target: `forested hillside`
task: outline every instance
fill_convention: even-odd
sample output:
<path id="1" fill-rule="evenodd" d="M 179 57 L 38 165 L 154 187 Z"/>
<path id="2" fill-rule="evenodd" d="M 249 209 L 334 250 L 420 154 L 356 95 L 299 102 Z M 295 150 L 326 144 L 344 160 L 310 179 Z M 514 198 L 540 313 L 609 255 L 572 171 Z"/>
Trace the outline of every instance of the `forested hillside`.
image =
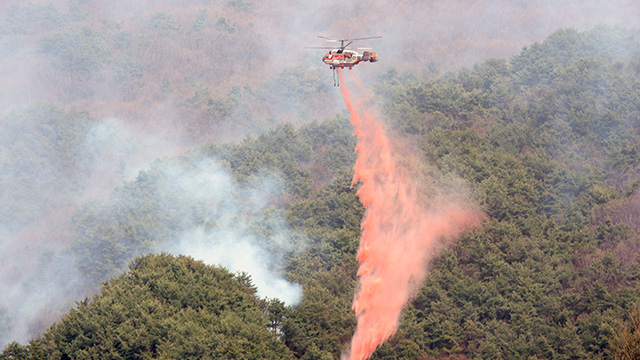
<path id="1" fill-rule="evenodd" d="M 638 300 L 638 247 L 637 220 L 638 150 L 638 33 L 601 27 L 586 33 L 560 29 L 541 44 L 531 45 L 509 61 L 491 60 L 432 82 L 410 84 L 391 74 L 380 86 L 389 116 L 402 132 L 418 139 L 425 158 L 444 170 L 457 172 L 473 183 L 489 217 L 482 228 L 464 239 L 441 257 L 424 288 L 403 319 L 405 337 L 417 336 L 420 351 L 488 358 L 596 358 L 609 356 L 607 351 L 622 323 Z"/>
<path id="2" fill-rule="evenodd" d="M 79 302 L 77 306 L 26 351 L 17 345 L 10 345 L 3 353 L 2 358 L 56 358 L 60 359 L 101 358 L 120 359 L 143 358 L 190 359 L 250 358 L 293 359 L 292 353 L 277 338 L 277 316 L 281 308 L 277 302 L 269 302 L 256 299 L 255 290 L 248 276 L 234 276 L 224 269 L 208 266 L 184 257 L 177 258 L 164 254 L 138 258 L 131 264 L 129 273 L 120 276 L 104 287 L 99 295 Z"/>
<path id="3" fill-rule="evenodd" d="M 373 98 L 394 134 L 438 174 L 460 176 L 467 182 L 486 216 L 481 226 L 444 251 L 431 266 L 427 281 L 404 311 L 399 332 L 373 354 L 373 359 L 487 358 L 588 359 L 613 358 L 623 347 L 631 313 L 640 306 L 640 194 L 640 31 L 602 26 L 586 32 L 563 29 L 509 59 L 491 59 L 426 82 L 409 73 L 391 70 L 378 77 Z M 345 116 L 340 116 L 303 126 L 282 125 L 238 143 L 209 143 L 157 161 L 107 196 L 77 206 L 69 199 L 71 230 L 71 242 L 33 260 L 42 264 L 34 279 L 48 279 L 47 269 L 68 258 L 74 261 L 62 276 L 88 287 L 106 280 L 98 295 L 80 302 L 49 329 L 26 344 L 10 343 L 0 359 L 26 358 L 153 357 L 192 358 L 276 358 L 337 359 L 356 328 L 351 304 L 356 284 L 356 255 L 363 211 L 351 184 L 355 142 Z M 2 152 L 23 152 L 30 156 L 5 166 L 35 182 L 27 163 L 61 164 L 47 168 L 59 181 L 45 185 L 63 189 L 79 181 L 85 165 L 73 144 L 84 139 L 96 120 L 86 113 L 38 105 L 5 117 L 30 124 L 29 134 L 43 139 L 29 144 L 13 140 L 18 136 L 4 134 Z M 222 250 L 221 244 L 237 241 L 266 253 L 268 274 L 302 290 L 301 299 L 287 303 L 260 293 L 249 275 L 206 266 L 187 257 L 160 255 L 135 256 L 155 252 L 189 253 L 189 248 Z M 46 196 L 22 214 L 3 209 L 7 215 L 30 222 L 64 199 Z M 14 312 L 0 308 L 0 334 L 12 331 Z M 9 193 L 16 203 L 29 196 L 28 184 Z"/>

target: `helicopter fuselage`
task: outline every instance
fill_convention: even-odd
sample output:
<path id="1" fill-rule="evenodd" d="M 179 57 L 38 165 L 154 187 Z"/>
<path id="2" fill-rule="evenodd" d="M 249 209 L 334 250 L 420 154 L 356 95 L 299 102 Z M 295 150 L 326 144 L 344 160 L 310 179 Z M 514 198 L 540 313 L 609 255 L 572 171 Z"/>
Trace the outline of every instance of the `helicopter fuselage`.
<path id="1" fill-rule="evenodd" d="M 366 51 L 361 54 L 356 51 L 345 49 L 331 49 L 328 53 L 324 55 L 323 60 L 324 63 L 330 66 L 331 69 L 342 68 L 352 68 L 356 65 L 363 61 L 375 62 L 378 61 L 378 55 L 376 52 L 372 52 Z"/>

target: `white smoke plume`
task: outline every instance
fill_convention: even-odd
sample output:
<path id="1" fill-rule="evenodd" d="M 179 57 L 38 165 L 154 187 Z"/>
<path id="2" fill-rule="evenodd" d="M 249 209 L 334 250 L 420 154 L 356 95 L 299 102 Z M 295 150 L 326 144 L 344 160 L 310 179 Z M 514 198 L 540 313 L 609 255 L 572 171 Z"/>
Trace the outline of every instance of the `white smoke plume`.
<path id="1" fill-rule="evenodd" d="M 50 148 L 48 143 L 43 144 L 37 134 L 41 128 L 38 124 L 51 121 L 41 116 L 60 114 L 53 110 L 40 111 L 33 107 L 12 117 L 5 117 L 0 129 L 25 136 L 6 139 L 0 156 L 1 184 L 0 199 L 5 207 L 0 224 L 0 347 L 11 341 L 23 341 L 43 331 L 79 300 L 91 294 L 100 285 L 88 283 L 78 269 L 76 256 L 68 247 L 73 239 L 74 227 L 72 220 L 74 213 L 88 202 L 107 198 L 112 190 L 135 178 L 139 171 L 148 167 L 151 162 L 159 158 L 176 154 L 180 148 L 159 134 L 136 130 L 121 120 L 111 118 L 93 123 L 84 134 L 84 138 L 72 141 L 68 137 L 62 140 L 72 143 L 70 153 L 80 154 L 80 165 L 60 172 L 61 163 L 69 159 L 59 159 L 57 153 L 50 156 L 48 163 L 38 163 L 36 155 L 22 153 L 24 147 L 41 153 Z M 60 140 L 53 138 L 46 141 L 56 142 Z M 29 186 L 29 182 L 35 182 L 36 186 Z"/>
<path id="2" fill-rule="evenodd" d="M 175 156 L 182 150 L 182 146 L 175 140 L 171 140 L 162 134 L 152 132 L 137 130 L 125 121 L 115 118 L 107 118 L 92 127 L 87 133 L 85 146 L 83 153 L 86 166 L 86 176 L 83 180 L 84 189 L 82 199 L 90 199 L 95 197 L 106 196 L 113 189 L 127 181 L 135 180 L 138 173 L 142 170 L 147 169 L 150 163 L 162 157 Z"/>
<path id="3" fill-rule="evenodd" d="M 235 272 L 245 272 L 250 274 L 260 297 L 279 298 L 288 305 L 298 305 L 302 295 L 302 286 L 287 281 L 281 274 L 284 256 L 289 252 L 294 251 L 302 246 L 302 241 L 297 235 L 290 231 L 282 214 L 266 207 L 270 201 L 282 194 L 282 186 L 278 179 L 266 176 L 256 178 L 253 182 L 243 186 L 239 184 L 214 160 L 203 160 L 189 168 L 177 164 L 165 171 L 167 192 L 178 192 L 186 203 L 199 204 L 198 225 L 179 235 L 176 243 L 161 246 L 158 250 L 187 255 L 212 265 L 219 265 Z"/>

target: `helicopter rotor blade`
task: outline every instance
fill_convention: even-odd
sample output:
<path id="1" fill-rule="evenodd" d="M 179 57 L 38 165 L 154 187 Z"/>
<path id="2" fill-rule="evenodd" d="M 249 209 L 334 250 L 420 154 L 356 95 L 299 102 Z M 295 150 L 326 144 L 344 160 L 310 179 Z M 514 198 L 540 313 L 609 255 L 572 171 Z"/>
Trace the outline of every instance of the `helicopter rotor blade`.
<path id="1" fill-rule="evenodd" d="M 305 47 L 308 48 L 329 49 L 333 49 L 337 48 L 341 51 L 345 50 L 348 46 L 354 43 L 355 41 L 360 40 L 373 39 L 382 38 L 382 36 L 375 36 L 355 38 L 338 39 L 334 39 L 324 36 L 318 35 L 318 37 L 324 39 L 329 42 L 340 43 L 340 45 L 336 47 Z M 371 50 L 371 48 L 357 48 L 364 50 Z"/>
<path id="2" fill-rule="evenodd" d="M 372 39 L 381 38 L 384 36 L 374 36 L 366 37 L 354 38 L 336 39 L 330 38 L 323 36 L 318 35 L 318 37 L 326 40 L 330 42 L 339 42 L 354 41 L 359 40 Z"/>
<path id="3" fill-rule="evenodd" d="M 369 37 L 364 37 L 358 38 L 344 39 L 347 40 L 353 40 L 353 41 L 357 40 L 374 39 L 378 38 L 382 38 L 384 36 L 373 36 Z"/>
<path id="4" fill-rule="evenodd" d="M 330 42 L 339 42 L 340 40 L 330 38 L 318 35 L 318 37 L 326 40 Z"/>

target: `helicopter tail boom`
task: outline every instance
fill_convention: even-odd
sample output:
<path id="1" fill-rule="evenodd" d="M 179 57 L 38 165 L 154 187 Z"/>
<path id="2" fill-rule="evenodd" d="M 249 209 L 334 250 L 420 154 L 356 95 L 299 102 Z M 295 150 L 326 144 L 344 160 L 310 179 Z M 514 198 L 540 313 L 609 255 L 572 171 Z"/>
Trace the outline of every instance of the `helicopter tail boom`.
<path id="1" fill-rule="evenodd" d="M 379 59 L 378 54 L 375 52 L 365 51 L 362 56 L 362 60 L 366 62 L 366 61 L 373 62 L 377 62 Z"/>

